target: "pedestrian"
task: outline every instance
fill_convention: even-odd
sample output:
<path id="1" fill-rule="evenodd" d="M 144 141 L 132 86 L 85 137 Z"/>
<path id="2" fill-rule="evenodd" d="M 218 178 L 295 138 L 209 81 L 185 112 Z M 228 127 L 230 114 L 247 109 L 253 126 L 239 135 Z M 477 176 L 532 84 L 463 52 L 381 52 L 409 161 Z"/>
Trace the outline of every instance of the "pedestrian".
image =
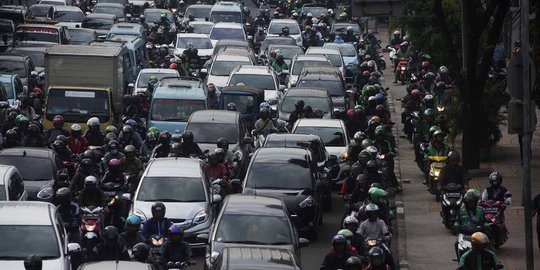
<path id="1" fill-rule="evenodd" d="M 532 206 L 533 208 L 533 218 L 536 214 L 536 228 L 538 240 L 538 246 L 540 251 L 540 212 L 539 214 L 540 208 L 540 193 L 534 197 Z"/>

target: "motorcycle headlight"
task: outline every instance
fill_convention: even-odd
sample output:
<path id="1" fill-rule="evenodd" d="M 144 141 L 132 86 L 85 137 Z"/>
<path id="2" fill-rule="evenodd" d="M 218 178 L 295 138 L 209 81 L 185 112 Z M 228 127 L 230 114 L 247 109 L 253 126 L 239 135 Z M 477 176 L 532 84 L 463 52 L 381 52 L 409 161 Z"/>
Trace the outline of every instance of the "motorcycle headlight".
<path id="1" fill-rule="evenodd" d="M 158 247 L 162 245 L 164 241 L 164 238 L 157 239 L 153 238 L 152 237 L 152 241 L 151 241 L 153 246 Z"/>
<path id="2" fill-rule="evenodd" d="M 341 156 L 340 154 L 339 162 L 342 163 L 340 162 L 345 162 L 348 158 L 349 157 L 347 152 L 343 153 Z"/>
<path id="3" fill-rule="evenodd" d="M 312 196 L 308 196 L 308 197 L 301 202 L 300 201 L 299 207 L 302 208 L 313 207 L 315 203 L 315 202 Z"/>
<path id="4" fill-rule="evenodd" d="M 405 71 L 406 70 L 406 66 L 405 68 L 404 66 L 400 68 L 400 70 Z"/>
<path id="5" fill-rule="evenodd" d="M 200 210 L 195 216 L 193 219 L 192 224 L 198 224 L 202 223 L 206 221 L 208 217 L 207 212 L 204 210 Z"/>
<path id="6" fill-rule="evenodd" d="M 92 232 L 95 230 L 96 226 L 95 224 L 85 224 L 85 227 L 87 231 Z"/>

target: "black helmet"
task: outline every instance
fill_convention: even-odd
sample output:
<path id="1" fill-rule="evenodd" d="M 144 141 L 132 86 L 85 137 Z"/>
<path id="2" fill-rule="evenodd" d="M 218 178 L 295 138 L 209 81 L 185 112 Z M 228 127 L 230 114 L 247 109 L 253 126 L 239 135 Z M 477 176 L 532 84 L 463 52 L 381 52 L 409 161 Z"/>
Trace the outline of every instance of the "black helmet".
<path id="1" fill-rule="evenodd" d="M 63 141 L 59 140 L 55 140 L 53 143 L 53 148 L 55 151 L 59 151 L 65 148 L 65 143 Z"/>
<path id="2" fill-rule="evenodd" d="M 295 107 L 297 108 L 304 109 L 302 108 L 306 105 L 305 104 L 303 100 L 297 100 L 295 103 Z"/>
<path id="3" fill-rule="evenodd" d="M 358 162 L 356 162 L 351 165 L 351 171 L 352 175 L 357 175 L 362 174 L 363 170 L 362 165 Z"/>
<path id="4" fill-rule="evenodd" d="M 120 147 L 119 142 L 115 140 L 111 140 L 108 144 L 110 150 L 114 149 L 118 150 Z"/>
<path id="5" fill-rule="evenodd" d="M 80 163 L 81 168 L 84 170 L 91 170 L 91 169 L 93 165 L 93 161 L 91 159 L 87 158 L 83 158 Z"/>
<path id="6" fill-rule="evenodd" d="M 32 123 L 33 124 L 29 124 L 28 129 L 29 130 L 27 130 L 29 134 L 34 135 L 40 134 L 39 133 L 39 128 L 36 124 Z"/>
<path id="7" fill-rule="evenodd" d="M 460 156 L 459 152 L 458 152 L 454 150 L 455 151 L 450 151 L 448 155 L 448 160 L 450 161 L 454 161 L 459 162 L 460 160 Z"/>
<path id="8" fill-rule="evenodd" d="M 373 266 L 379 266 L 383 264 L 384 264 L 385 259 L 385 255 L 383 250 L 379 247 L 374 247 L 369 250 L 369 256 L 370 264 Z"/>
<path id="9" fill-rule="evenodd" d="M 360 258 L 356 256 L 352 256 L 348 258 L 346 262 L 346 266 L 345 268 L 346 270 L 355 269 L 362 269 L 362 262 Z"/>
<path id="10" fill-rule="evenodd" d="M 87 159 L 94 160 L 95 158 L 95 153 L 91 150 L 87 150 L 85 151 L 84 151 L 82 155 L 82 159 Z"/>
<path id="11" fill-rule="evenodd" d="M 503 182 L 503 178 L 502 174 L 496 171 L 493 171 L 489 176 L 489 180 L 490 184 L 494 187 L 498 187 L 501 186 L 502 182 Z"/>
<path id="12" fill-rule="evenodd" d="M 270 114 L 269 110 L 266 108 L 262 108 L 259 113 L 261 118 L 264 119 L 268 119 L 268 118 Z"/>
<path id="13" fill-rule="evenodd" d="M 111 241 L 116 241 L 119 235 L 119 233 L 116 227 L 112 226 L 108 226 L 106 227 L 105 227 L 103 235 L 106 241 L 108 240 Z"/>
<path id="14" fill-rule="evenodd" d="M 142 242 L 141 243 L 137 243 L 137 244 L 133 246 L 132 251 L 133 256 L 136 261 L 143 262 L 145 263 L 147 261 L 149 254 L 150 249 L 148 245 Z"/>
<path id="15" fill-rule="evenodd" d="M 237 107 L 235 103 L 231 102 L 227 104 L 227 110 L 230 111 L 236 111 L 237 109 Z"/>
<path id="16" fill-rule="evenodd" d="M 194 136 L 192 132 L 188 130 L 187 130 L 182 134 L 182 138 L 184 142 L 188 143 L 192 143 L 194 139 Z"/>
<path id="17" fill-rule="evenodd" d="M 160 134 L 159 138 L 159 142 L 164 144 L 168 144 L 170 140 L 170 136 L 171 137 L 169 132 L 167 131 L 162 131 Z"/>
<path id="18" fill-rule="evenodd" d="M 368 172 L 371 173 L 377 173 L 378 171 L 378 166 L 376 161 L 375 160 L 371 160 L 369 161 L 368 161 L 366 165 L 367 169 Z"/>
<path id="19" fill-rule="evenodd" d="M 57 198 L 58 198 L 65 202 L 71 202 L 72 197 L 72 193 L 70 189 L 66 187 L 64 187 L 59 189 L 58 189 L 56 193 Z"/>
<path id="20" fill-rule="evenodd" d="M 228 148 L 229 144 L 227 139 L 225 138 L 219 138 L 217 142 L 217 147 L 224 148 Z"/>
<path id="21" fill-rule="evenodd" d="M 133 128 L 129 125 L 124 125 L 124 127 L 122 129 L 122 133 L 133 133 Z"/>
<path id="22" fill-rule="evenodd" d="M 26 270 L 41 270 L 42 268 L 42 261 L 41 257 L 34 255 L 30 255 L 26 257 L 24 261 L 24 266 Z"/>
<path id="23" fill-rule="evenodd" d="M 163 215 L 164 216 L 166 212 L 166 208 L 164 204 L 161 202 L 156 202 L 152 205 L 151 210 L 153 216 L 154 216 L 158 213 L 162 213 Z"/>

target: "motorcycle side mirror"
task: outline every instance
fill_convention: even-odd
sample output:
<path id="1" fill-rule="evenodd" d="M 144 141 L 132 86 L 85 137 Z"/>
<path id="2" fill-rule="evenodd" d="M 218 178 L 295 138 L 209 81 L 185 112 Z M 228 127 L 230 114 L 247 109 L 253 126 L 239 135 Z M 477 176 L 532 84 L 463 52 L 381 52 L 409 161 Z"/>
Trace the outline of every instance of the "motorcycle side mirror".
<path id="1" fill-rule="evenodd" d="M 214 195 L 213 194 L 212 201 L 214 203 L 218 203 L 222 201 L 222 196 L 218 194 Z"/>
<path id="2" fill-rule="evenodd" d="M 249 35 L 247 36 L 247 40 L 251 40 L 249 41 L 253 40 L 253 36 Z"/>
<path id="3" fill-rule="evenodd" d="M 205 233 L 201 234 L 198 234 L 197 237 L 196 235 L 197 239 L 202 240 L 207 240 L 209 239 L 209 235 Z"/>
<path id="4" fill-rule="evenodd" d="M 310 245 L 310 241 L 308 239 L 304 238 L 299 238 L 299 247 L 301 248 L 306 247 Z"/>
<path id="5" fill-rule="evenodd" d="M 201 74 L 207 74 L 208 72 L 209 71 L 205 68 L 202 68 L 200 71 Z"/>
<path id="6" fill-rule="evenodd" d="M 290 71 L 288 70 L 284 70 L 280 73 L 284 75 L 289 75 L 290 73 Z"/>
<path id="7" fill-rule="evenodd" d="M 283 92 L 286 90 L 286 86 L 282 85 L 280 85 L 278 89 L 278 91 Z"/>
<path id="8" fill-rule="evenodd" d="M 81 247 L 80 244 L 76 243 L 68 243 L 67 250 L 67 255 L 72 255 L 81 251 Z"/>
<path id="9" fill-rule="evenodd" d="M 352 97 L 354 95 L 354 91 L 350 89 L 346 90 L 346 96 L 348 97 Z"/>
<path id="10" fill-rule="evenodd" d="M 236 186 L 241 186 L 241 184 L 242 184 L 240 179 L 233 179 L 229 182 L 231 182 L 231 185 Z"/>
<path id="11" fill-rule="evenodd" d="M 131 201 L 131 194 L 129 193 L 123 193 L 121 197 L 122 197 L 122 199 L 129 201 Z"/>

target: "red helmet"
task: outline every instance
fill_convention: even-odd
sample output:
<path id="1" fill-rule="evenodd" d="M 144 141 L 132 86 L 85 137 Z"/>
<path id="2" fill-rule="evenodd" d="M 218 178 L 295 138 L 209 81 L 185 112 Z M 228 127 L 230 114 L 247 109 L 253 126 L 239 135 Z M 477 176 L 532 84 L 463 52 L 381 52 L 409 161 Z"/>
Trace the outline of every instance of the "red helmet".
<path id="1" fill-rule="evenodd" d="M 349 109 L 347 112 L 347 116 L 351 118 L 353 118 L 354 114 L 355 114 L 355 110 L 353 109 Z"/>
<path id="2" fill-rule="evenodd" d="M 363 70 L 362 76 L 363 76 L 367 77 L 370 76 L 370 72 L 366 70 L 364 72 Z"/>
<path id="3" fill-rule="evenodd" d="M 120 161 L 117 159 L 111 159 L 108 164 L 110 168 L 112 165 L 112 167 L 116 167 L 120 166 Z"/>
<path id="4" fill-rule="evenodd" d="M 42 92 L 42 90 L 38 87 L 36 87 L 31 91 L 37 95 L 40 95 Z"/>
<path id="5" fill-rule="evenodd" d="M 173 64 L 170 64 L 169 69 L 177 69 L 178 67 L 179 66 L 175 63 L 171 63 Z"/>
<path id="6" fill-rule="evenodd" d="M 413 96 L 417 96 L 420 95 L 420 91 L 418 89 L 414 89 L 411 91 L 411 95 Z"/>
<path id="7" fill-rule="evenodd" d="M 430 62 L 428 61 L 423 61 L 421 64 L 422 68 L 430 68 Z"/>
<path id="8" fill-rule="evenodd" d="M 55 117 L 54 115 L 53 121 L 53 125 L 55 126 L 59 125 L 57 126 L 63 126 L 64 122 L 64 118 L 60 115 L 56 115 Z"/>

